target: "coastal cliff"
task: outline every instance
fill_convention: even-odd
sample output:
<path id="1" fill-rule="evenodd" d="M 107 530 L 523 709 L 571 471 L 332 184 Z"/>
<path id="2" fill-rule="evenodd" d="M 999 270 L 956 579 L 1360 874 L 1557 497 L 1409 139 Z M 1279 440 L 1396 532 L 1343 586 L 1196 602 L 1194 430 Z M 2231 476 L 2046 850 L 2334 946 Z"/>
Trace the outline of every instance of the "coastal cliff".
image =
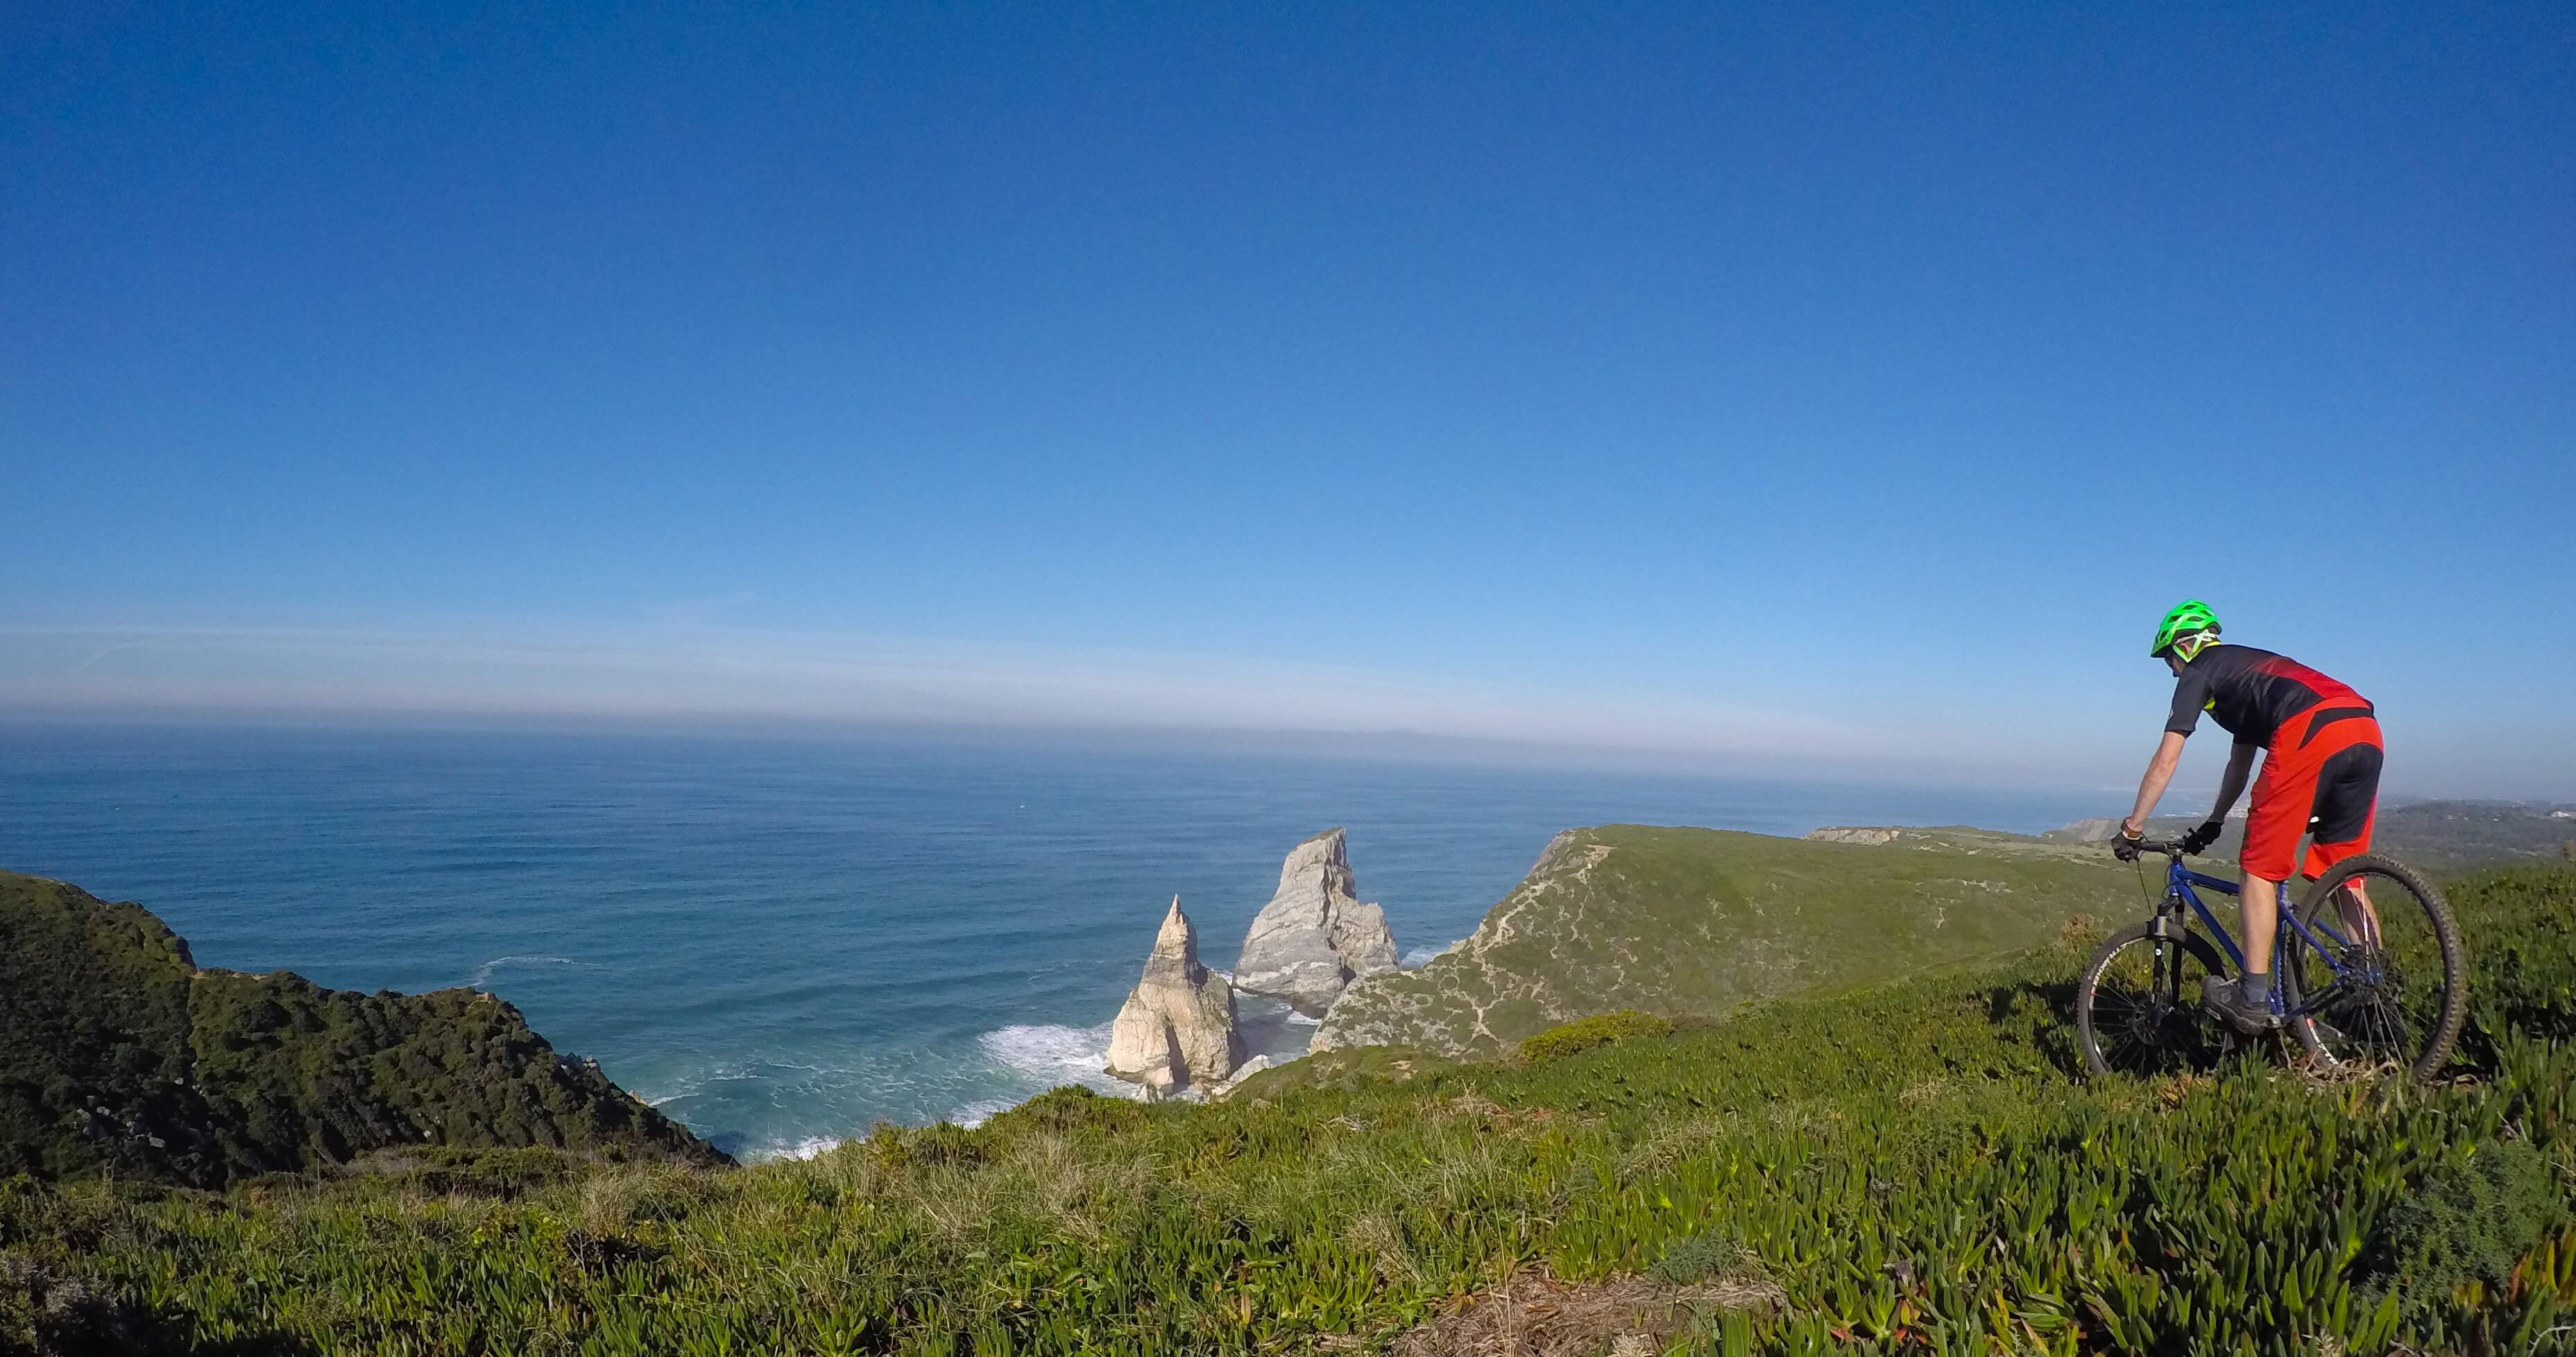
<path id="1" fill-rule="evenodd" d="M 328 990 L 290 973 L 249 974 L 196 967 L 186 942 L 139 904 L 105 902 L 65 882 L 0 872 L 0 1177 L 20 1171 L 45 1179 L 103 1174 L 215 1188 L 252 1175 L 319 1168 L 387 1149 L 548 1147 L 606 1155 L 669 1158 L 713 1166 L 726 1157 L 610 1082 L 593 1063 L 556 1052 L 509 1003 L 463 988 L 418 995 Z"/>
<path id="2" fill-rule="evenodd" d="M 1568 831 L 1555 837 L 1525 880 L 1491 910 L 1471 938 L 1417 970 L 1382 972 L 1357 979 L 1328 1012 L 1312 1044 L 1317 1051 L 1360 1045 L 1405 1045 L 1448 1054 L 1493 1054 L 1558 1023 L 1623 1008 L 1672 1015 L 1721 1013 L 1750 1000 L 1889 980 L 1918 970 L 2001 955 L 2049 939 L 2077 913 L 2110 914 L 2137 906 L 2136 874 L 2104 853 L 1973 830 L 1835 830 L 1812 842 L 1717 830 L 1612 826 Z"/>

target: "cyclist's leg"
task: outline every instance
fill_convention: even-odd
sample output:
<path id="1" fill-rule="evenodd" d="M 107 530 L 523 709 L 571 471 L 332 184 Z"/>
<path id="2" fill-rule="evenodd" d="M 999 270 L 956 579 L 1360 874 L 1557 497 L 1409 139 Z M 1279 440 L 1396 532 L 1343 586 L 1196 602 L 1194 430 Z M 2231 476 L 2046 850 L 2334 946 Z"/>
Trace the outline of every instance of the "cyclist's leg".
<path id="1" fill-rule="evenodd" d="M 2333 746 L 2320 765 L 2310 830 L 2311 841 L 2302 864 L 2302 874 L 2313 881 L 2344 859 L 2369 850 L 2375 818 L 2375 801 L 2384 755 L 2375 720 L 2360 719 L 2325 728 Z M 2361 881 L 2356 881 L 2337 898 L 2338 914 L 2347 929 L 2365 940 L 2376 940 L 2379 931 L 2376 912 Z"/>
<path id="2" fill-rule="evenodd" d="M 2246 833 L 2240 856 L 2241 876 L 2240 912 L 2246 972 L 2269 974 L 2278 915 L 2278 888 L 2293 870 L 2298 840 L 2306 825 L 2314 796 L 2316 765 L 2306 760 L 2284 759 L 2278 748 L 2267 752 L 2253 788 Z"/>

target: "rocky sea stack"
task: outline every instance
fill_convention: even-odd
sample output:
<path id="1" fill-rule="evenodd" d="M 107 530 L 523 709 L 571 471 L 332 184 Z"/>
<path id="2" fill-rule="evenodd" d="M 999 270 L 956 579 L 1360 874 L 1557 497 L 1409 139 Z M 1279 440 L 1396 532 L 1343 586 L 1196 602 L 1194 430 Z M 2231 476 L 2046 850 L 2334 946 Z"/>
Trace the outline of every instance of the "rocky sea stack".
<path id="1" fill-rule="evenodd" d="M 1139 981 L 1115 1019 L 1106 1072 L 1141 1083 L 1156 1094 L 1221 1084 L 1244 1062 L 1244 1049 L 1231 985 L 1199 962 L 1195 929 L 1174 897 Z"/>
<path id="2" fill-rule="evenodd" d="M 1309 1017 L 1320 1017 L 1356 977 L 1397 969 L 1400 957 L 1380 906 L 1357 901 L 1343 829 L 1333 828 L 1304 841 L 1286 856 L 1275 894 L 1250 925 L 1234 981 L 1243 990 L 1285 1000 Z"/>

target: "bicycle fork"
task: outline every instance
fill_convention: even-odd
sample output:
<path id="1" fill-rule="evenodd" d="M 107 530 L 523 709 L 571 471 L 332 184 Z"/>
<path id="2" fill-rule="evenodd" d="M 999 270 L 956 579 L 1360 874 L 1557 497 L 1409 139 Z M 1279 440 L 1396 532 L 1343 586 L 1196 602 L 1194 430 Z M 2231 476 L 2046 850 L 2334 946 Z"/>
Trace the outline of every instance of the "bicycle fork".
<path id="1" fill-rule="evenodd" d="M 2187 922 L 2180 916 L 2181 902 L 2169 894 L 2149 924 L 2149 936 L 2153 950 L 2151 982 L 2158 1000 L 2169 1012 L 2179 1010 L 2185 1001 L 2182 995 L 2184 944 Z"/>
<path id="2" fill-rule="evenodd" d="M 2174 1009 L 2202 1003 L 2203 995 L 2184 996 L 2184 961 L 2188 952 L 2187 939 L 2190 928 L 2187 900 L 2176 894 L 2168 894 L 2148 928 L 2154 950 L 2154 980 L 2160 999 Z M 2266 993 L 2267 1004 L 2277 1024 L 2286 1024 L 2289 1014 L 2280 969 L 2276 966 Z M 2221 929 L 2221 950 L 2240 975 L 2242 971 L 2242 959 Z M 2220 1024 L 2231 1046 L 2243 1038 L 2231 1024 Z M 2235 977 L 2211 975 L 2204 978 L 2204 984 Z"/>

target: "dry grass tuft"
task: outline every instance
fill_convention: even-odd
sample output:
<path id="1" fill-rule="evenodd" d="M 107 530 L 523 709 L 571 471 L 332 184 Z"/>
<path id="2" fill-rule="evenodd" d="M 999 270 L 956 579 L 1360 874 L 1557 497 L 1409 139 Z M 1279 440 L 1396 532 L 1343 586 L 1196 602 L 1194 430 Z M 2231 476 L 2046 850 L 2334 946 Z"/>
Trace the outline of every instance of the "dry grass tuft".
<path id="1" fill-rule="evenodd" d="M 1603 1353 L 1658 1353 L 1702 1326 L 1702 1321 L 1716 1310 L 1777 1307 L 1786 1299 L 1777 1284 L 1764 1280 L 1721 1277 L 1700 1285 L 1674 1286 L 1631 1275 L 1593 1283 L 1571 1284 L 1532 1270 L 1468 1301 L 1451 1312 L 1405 1332 L 1389 1349 L 1395 1357 L 1599 1357 Z"/>
<path id="2" fill-rule="evenodd" d="M 1628 1150 L 1619 1160 L 1619 1172 L 1624 1179 L 1635 1179 L 1671 1167 L 1741 1129 L 1741 1119 L 1732 1112 L 1695 1117 L 1657 1131 Z"/>
<path id="3" fill-rule="evenodd" d="M 2406 1067 L 2393 1060 L 2373 1065 L 2326 1059 L 2312 1052 L 2304 1052 L 2289 1064 L 2289 1068 L 2300 1080 L 2313 1089 L 2334 1090 L 2406 1079 L 2410 1075 Z"/>
<path id="4" fill-rule="evenodd" d="M 1353 1218 L 1344 1236 L 1350 1246 L 1371 1256 L 1381 1277 L 1391 1284 L 1419 1289 L 1427 1285 L 1427 1279 L 1404 1242 L 1401 1228 L 1388 1213 L 1367 1212 Z"/>
<path id="5" fill-rule="evenodd" d="M 1510 1115 L 1503 1107 L 1483 1097 L 1470 1087 L 1449 1100 L 1434 1105 L 1430 1112 L 1437 1117 L 1493 1122 L 1497 1120 L 1508 1120 Z"/>

